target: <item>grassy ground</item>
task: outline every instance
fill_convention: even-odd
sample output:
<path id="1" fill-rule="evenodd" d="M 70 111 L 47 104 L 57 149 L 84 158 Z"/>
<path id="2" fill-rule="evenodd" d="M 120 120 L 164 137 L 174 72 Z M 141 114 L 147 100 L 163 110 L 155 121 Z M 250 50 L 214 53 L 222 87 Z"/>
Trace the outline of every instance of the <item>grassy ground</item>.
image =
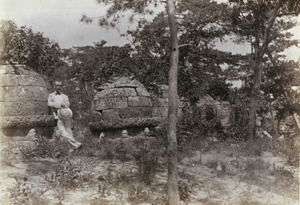
<path id="1" fill-rule="evenodd" d="M 166 150 L 161 141 L 143 135 L 121 139 L 100 141 L 92 136 L 88 131 L 80 131 L 75 131 L 78 140 L 83 142 L 83 150 L 69 153 L 69 145 L 62 141 L 50 141 L 41 137 L 31 138 L 24 141 L 3 139 L 1 146 L 0 204 L 35 204 L 39 205 L 48 204 L 80 205 L 113 204 L 166 204 L 167 165 L 166 160 Z M 201 140 L 200 144 L 185 143 L 179 150 L 178 157 L 179 192 L 182 204 L 273 204 L 284 205 L 299 204 L 299 158 L 293 146 L 294 138 L 282 141 L 278 140 L 268 140 L 263 138 L 254 143 L 239 142 L 231 140 L 219 141 Z"/>

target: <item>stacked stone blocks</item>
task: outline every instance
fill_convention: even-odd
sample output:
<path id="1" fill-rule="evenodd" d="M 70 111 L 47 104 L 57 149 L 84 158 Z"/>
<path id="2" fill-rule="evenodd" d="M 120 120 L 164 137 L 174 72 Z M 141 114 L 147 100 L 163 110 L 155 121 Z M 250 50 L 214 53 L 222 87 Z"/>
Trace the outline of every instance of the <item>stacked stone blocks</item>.
<path id="1" fill-rule="evenodd" d="M 48 115 L 48 108 L 47 103 L 48 93 L 45 81 L 35 72 L 23 65 L 0 65 L 0 126 L 2 130 L 10 130 L 4 134 L 11 134 L 24 135 L 28 133 L 23 133 L 15 132 L 20 128 L 28 128 L 28 130 L 34 127 L 55 127 L 55 122 L 53 116 Z"/>

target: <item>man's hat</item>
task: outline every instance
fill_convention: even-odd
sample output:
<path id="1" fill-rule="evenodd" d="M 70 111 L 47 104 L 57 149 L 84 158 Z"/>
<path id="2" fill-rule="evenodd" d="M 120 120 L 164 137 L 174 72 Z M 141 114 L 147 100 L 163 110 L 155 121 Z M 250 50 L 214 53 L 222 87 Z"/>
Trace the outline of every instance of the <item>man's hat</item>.
<path id="1" fill-rule="evenodd" d="M 71 119 L 73 115 L 72 110 L 69 108 L 63 108 L 59 110 L 58 115 L 59 119 L 66 120 Z"/>

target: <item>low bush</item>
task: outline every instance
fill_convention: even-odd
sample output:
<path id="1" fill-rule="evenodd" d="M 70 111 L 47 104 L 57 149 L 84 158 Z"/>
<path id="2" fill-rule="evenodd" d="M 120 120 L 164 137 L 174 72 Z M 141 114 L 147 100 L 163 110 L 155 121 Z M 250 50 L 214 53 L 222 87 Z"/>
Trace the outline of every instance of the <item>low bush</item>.
<path id="1" fill-rule="evenodd" d="M 135 151 L 133 154 L 134 160 L 137 166 L 139 177 L 139 179 L 149 185 L 152 182 L 156 172 L 157 172 L 160 165 L 159 163 L 159 159 L 161 156 L 162 151 L 156 146 L 158 145 L 150 142 L 149 141 L 148 143 L 146 139 L 140 138 L 142 139 L 135 140 L 134 143 L 135 147 Z"/>

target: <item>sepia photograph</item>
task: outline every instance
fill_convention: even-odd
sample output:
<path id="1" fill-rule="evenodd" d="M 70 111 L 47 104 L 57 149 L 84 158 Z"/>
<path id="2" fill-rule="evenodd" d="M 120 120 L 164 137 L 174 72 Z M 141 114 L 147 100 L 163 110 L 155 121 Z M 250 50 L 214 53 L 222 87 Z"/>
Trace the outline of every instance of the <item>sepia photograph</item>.
<path id="1" fill-rule="evenodd" d="M 67 0 L 0 0 L 0 205 L 300 205 L 300 166 L 300 0 Z"/>

